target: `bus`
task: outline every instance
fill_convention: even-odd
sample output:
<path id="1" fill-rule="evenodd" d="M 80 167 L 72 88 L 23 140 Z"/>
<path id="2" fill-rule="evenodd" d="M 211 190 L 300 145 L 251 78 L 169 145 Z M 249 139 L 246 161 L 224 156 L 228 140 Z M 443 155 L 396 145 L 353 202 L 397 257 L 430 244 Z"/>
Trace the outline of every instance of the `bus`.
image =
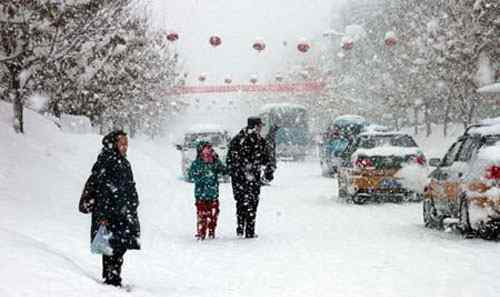
<path id="1" fill-rule="evenodd" d="M 335 118 L 334 122 L 330 125 L 322 135 L 322 139 L 319 150 L 320 163 L 323 176 L 333 176 L 337 173 L 337 169 L 343 161 L 342 154 L 349 144 L 351 143 L 355 136 L 362 132 L 369 126 L 369 122 L 363 117 L 356 115 L 344 115 Z"/>
<path id="2" fill-rule="evenodd" d="M 268 134 L 271 128 L 277 127 L 275 138 L 275 151 L 277 159 L 284 159 L 298 161 L 304 160 L 306 156 L 306 152 L 309 147 L 311 138 L 308 121 L 308 113 L 306 107 L 298 104 L 284 103 L 276 103 L 263 106 L 259 115 L 265 125 L 263 131 L 263 136 L 269 139 Z"/>

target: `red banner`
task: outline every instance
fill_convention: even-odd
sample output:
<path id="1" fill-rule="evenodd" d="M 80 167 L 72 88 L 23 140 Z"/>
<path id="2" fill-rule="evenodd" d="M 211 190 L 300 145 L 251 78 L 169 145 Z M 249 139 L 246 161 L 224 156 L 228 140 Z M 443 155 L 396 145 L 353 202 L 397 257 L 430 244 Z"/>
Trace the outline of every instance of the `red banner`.
<path id="1" fill-rule="evenodd" d="M 184 86 L 178 87 L 169 92 L 165 95 L 192 94 L 221 93 L 246 92 L 244 93 L 261 92 L 318 92 L 324 89 L 325 84 L 321 82 L 308 82 L 306 83 L 275 84 L 259 85 L 225 85 L 203 86 Z"/>

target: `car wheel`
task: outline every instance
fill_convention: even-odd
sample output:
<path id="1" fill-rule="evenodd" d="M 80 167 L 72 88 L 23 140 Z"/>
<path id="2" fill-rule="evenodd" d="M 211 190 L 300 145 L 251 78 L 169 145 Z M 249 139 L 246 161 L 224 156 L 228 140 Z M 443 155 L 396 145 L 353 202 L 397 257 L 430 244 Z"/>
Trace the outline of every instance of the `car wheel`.
<path id="1" fill-rule="evenodd" d="M 368 196 L 366 195 L 362 195 L 358 193 L 357 193 L 352 196 L 352 201 L 356 204 L 361 205 L 366 203 L 368 199 Z"/>
<path id="2" fill-rule="evenodd" d="M 464 234 L 469 237 L 473 232 L 473 231 L 470 224 L 469 209 L 469 204 L 467 198 L 463 195 L 460 200 L 459 213 L 459 221 L 460 219 L 459 225 L 462 232 Z"/>
<path id="3" fill-rule="evenodd" d="M 482 223 L 479 227 L 477 231 L 479 237 L 485 240 L 496 240 L 498 237 L 499 232 L 498 227 L 492 224 L 486 224 Z"/>
<path id="4" fill-rule="evenodd" d="M 423 204 L 423 214 L 424 226 L 427 228 L 433 228 L 442 229 L 443 227 L 443 221 L 441 217 L 439 216 L 437 211 L 432 200 L 430 199 L 424 199 Z"/>

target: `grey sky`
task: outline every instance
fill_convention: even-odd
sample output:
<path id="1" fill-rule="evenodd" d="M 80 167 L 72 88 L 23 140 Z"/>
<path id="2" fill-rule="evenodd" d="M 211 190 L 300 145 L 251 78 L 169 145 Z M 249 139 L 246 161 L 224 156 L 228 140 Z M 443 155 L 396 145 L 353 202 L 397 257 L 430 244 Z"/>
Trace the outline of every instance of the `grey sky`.
<path id="1" fill-rule="evenodd" d="M 296 50 L 296 42 L 303 37 L 312 40 L 328 29 L 330 17 L 333 12 L 333 6 L 341 0 L 151 0 L 154 22 L 158 26 L 178 32 L 180 36 L 179 41 L 175 44 L 184 62 L 184 68 L 190 75 L 190 79 L 196 80 L 200 73 L 207 73 L 207 84 L 220 84 L 226 76 L 231 76 L 236 83 L 247 83 L 251 75 L 257 74 L 261 80 L 272 77 L 277 72 L 287 68 L 283 65 L 299 62 L 303 58 Z M 263 53 L 259 54 L 251 47 L 257 37 L 261 37 L 265 40 L 267 47 Z M 217 48 L 212 48 L 208 42 L 209 36 L 215 34 L 221 36 L 223 44 Z M 287 41 L 288 45 L 284 46 L 282 41 Z"/>

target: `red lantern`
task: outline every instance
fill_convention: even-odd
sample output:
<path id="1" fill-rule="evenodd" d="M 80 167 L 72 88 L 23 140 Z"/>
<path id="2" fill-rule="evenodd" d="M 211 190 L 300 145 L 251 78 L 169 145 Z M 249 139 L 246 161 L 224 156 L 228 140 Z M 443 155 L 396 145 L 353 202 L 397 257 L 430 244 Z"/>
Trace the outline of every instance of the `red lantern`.
<path id="1" fill-rule="evenodd" d="M 253 44 L 253 48 L 258 51 L 260 52 L 264 50 L 266 47 L 265 43 L 263 41 L 259 40 L 258 40 Z"/>
<path id="2" fill-rule="evenodd" d="M 209 40 L 210 44 L 214 47 L 218 47 L 217 46 L 221 45 L 222 42 L 220 37 L 218 36 L 212 36 L 212 38 L 211 36 Z"/>
<path id="3" fill-rule="evenodd" d="M 174 32 L 168 33 L 166 37 L 168 41 L 174 42 L 178 40 L 179 38 L 179 37 L 178 33 Z"/>
<path id="4" fill-rule="evenodd" d="M 386 32 L 385 35 L 384 41 L 386 46 L 391 47 L 395 46 L 397 43 L 397 39 L 396 34 L 392 31 L 388 31 L 390 32 Z"/>
<path id="5" fill-rule="evenodd" d="M 232 79 L 231 78 L 227 78 L 223 81 L 227 84 L 231 84 L 232 83 Z"/>
<path id="6" fill-rule="evenodd" d="M 305 53 L 310 49 L 310 45 L 307 42 L 304 41 L 300 42 L 297 46 L 297 50 L 303 53 Z"/>
<path id="7" fill-rule="evenodd" d="M 206 75 L 203 74 L 199 76 L 198 79 L 200 82 L 204 82 L 206 79 Z"/>

